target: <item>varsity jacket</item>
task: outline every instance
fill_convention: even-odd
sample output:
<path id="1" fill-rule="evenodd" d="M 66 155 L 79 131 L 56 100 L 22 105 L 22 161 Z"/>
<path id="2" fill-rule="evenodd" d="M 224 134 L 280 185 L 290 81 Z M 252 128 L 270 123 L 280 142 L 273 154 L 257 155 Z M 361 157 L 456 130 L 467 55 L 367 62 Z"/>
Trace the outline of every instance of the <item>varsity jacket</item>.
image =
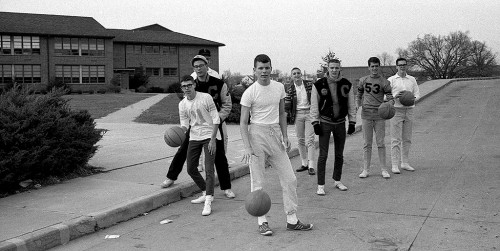
<path id="1" fill-rule="evenodd" d="M 294 83 L 292 80 L 292 83 L 287 86 L 286 93 L 287 94 L 284 100 L 285 104 L 285 111 L 287 114 L 288 123 L 290 124 L 294 124 L 296 116 L 297 106 L 297 99 L 296 88 Z M 303 85 L 304 85 L 309 103 L 311 103 L 311 93 L 313 85 L 312 82 L 309 82 L 303 81 Z"/>
<path id="2" fill-rule="evenodd" d="M 332 95 L 328 82 L 327 77 L 323 77 L 317 81 L 312 89 L 311 100 L 311 111 L 312 123 L 321 122 L 336 124 L 345 122 L 345 117 L 347 116 L 350 123 L 356 123 L 356 111 L 353 88 L 352 84 L 346 79 L 342 78 L 336 82 L 336 93 L 333 94 L 337 97 L 339 107 L 337 114 L 334 110 Z"/>
<path id="3" fill-rule="evenodd" d="M 220 124 L 222 124 L 229 115 L 232 107 L 231 97 L 226 84 L 221 80 L 209 75 L 207 82 L 202 82 L 197 79 L 199 78 L 195 78 L 196 86 L 195 90 L 199 92 L 207 93 L 211 95 L 213 99 L 220 117 Z"/>

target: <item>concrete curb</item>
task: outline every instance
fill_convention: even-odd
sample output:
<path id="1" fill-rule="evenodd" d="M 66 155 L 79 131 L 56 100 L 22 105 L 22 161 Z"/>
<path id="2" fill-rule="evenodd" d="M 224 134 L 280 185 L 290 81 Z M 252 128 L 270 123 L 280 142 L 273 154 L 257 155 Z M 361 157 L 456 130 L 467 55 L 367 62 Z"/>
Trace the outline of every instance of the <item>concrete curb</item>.
<path id="1" fill-rule="evenodd" d="M 114 206 L 103 211 L 96 212 L 67 221 L 26 234 L 22 236 L 4 241 L 0 243 L 0 251 L 33 251 L 46 250 L 69 242 L 80 237 L 131 219 L 161 207 L 179 201 L 201 191 L 193 181 L 190 181 L 179 184 L 167 189 L 162 189 L 154 192 Z M 250 174 L 248 164 L 236 164 L 231 166 L 230 171 L 231 180 Z M 288 155 L 290 159 L 299 155 L 298 148 L 292 148 Z M 219 185 L 217 178 L 216 185 Z"/>

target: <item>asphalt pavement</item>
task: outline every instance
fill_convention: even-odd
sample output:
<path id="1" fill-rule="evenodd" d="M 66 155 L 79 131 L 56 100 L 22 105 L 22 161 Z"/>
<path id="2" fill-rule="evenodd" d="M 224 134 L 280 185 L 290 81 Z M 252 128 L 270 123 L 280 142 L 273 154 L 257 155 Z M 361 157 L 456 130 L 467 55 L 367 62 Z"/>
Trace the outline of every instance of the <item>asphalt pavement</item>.
<path id="1" fill-rule="evenodd" d="M 164 93 L 141 101 L 96 121 L 98 128 L 109 129 L 104 138 L 97 144 L 101 147 L 89 163 L 95 166 L 103 167 L 106 172 L 91 176 L 73 179 L 63 183 L 15 195 L 0 199 L 0 250 L 43 250 L 63 244 L 87 234 L 93 233 L 147 213 L 154 214 L 155 210 L 169 204 L 173 206 L 187 202 L 184 198 L 193 196 L 200 191 L 184 171 L 174 185 L 166 190 L 158 187 L 164 179 L 169 163 L 176 150 L 167 146 L 163 140 L 163 133 L 169 125 L 151 125 L 135 123 L 133 119 L 153 104 L 166 97 Z M 230 171 L 232 179 L 241 178 L 233 181 L 233 189 L 237 195 L 235 202 L 241 202 L 236 205 L 241 207 L 244 196 L 249 192 L 248 177 L 248 166 L 240 162 L 243 147 L 237 124 L 228 126 L 230 142 L 227 155 L 231 166 Z M 433 205 L 414 206 L 423 195 L 434 191 L 428 187 L 419 187 L 418 191 L 411 191 L 411 199 L 397 203 L 409 203 L 408 208 L 416 217 L 427 210 Z M 420 87 L 422 97 L 420 102 L 454 81 L 450 80 L 436 80 L 423 83 Z M 360 145 L 346 143 L 346 151 L 360 152 Z M 380 199 L 382 193 L 365 194 L 367 202 Z M 292 145 L 297 146 L 293 126 L 289 126 L 289 137 L 292 141 Z M 497 215 L 485 216 L 484 221 L 491 221 L 490 217 L 498 224 L 498 206 Z M 419 225 L 417 220 L 407 227 L 413 230 Z M 290 153 L 290 158 L 299 154 L 296 147 Z M 221 197 L 223 193 L 216 187 L 216 196 Z M 309 189 L 299 184 L 299 191 Z M 415 135 L 427 132 L 416 130 Z M 453 198 L 460 199 L 458 194 L 452 194 Z M 358 131 L 361 121 L 358 114 Z M 492 203 L 499 203 L 497 196 Z M 307 204 L 317 202 L 317 198 Z M 388 224 L 398 225 L 397 221 Z M 498 235 L 492 239 L 498 241 Z M 452 191 L 459 193 L 459 188 Z M 403 241 L 403 248 L 408 241 Z M 498 248 L 498 244 L 491 247 Z M 181 203 L 173 203 L 181 200 Z"/>

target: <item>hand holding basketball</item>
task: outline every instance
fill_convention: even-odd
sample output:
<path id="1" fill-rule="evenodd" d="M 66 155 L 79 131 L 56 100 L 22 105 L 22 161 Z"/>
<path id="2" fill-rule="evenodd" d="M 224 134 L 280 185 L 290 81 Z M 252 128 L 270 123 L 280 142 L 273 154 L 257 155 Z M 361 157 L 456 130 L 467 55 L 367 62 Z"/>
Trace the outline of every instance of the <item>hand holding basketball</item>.
<path id="1" fill-rule="evenodd" d="M 164 135 L 164 139 L 167 145 L 171 147 L 179 147 L 184 141 L 186 137 L 186 135 L 183 128 L 179 126 L 171 126 L 165 131 Z"/>
<path id="2" fill-rule="evenodd" d="M 245 208 L 250 215 L 255 216 L 257 217 L 262 216 L 269 212 L 269 211 L 271 207 L 271 200 L 269 196 L 266 192 L 261 189 L 260 190 L 256 190 L 247 195 L 245 202 Z"/>
<path id="3" fill-rule="evenodd" d="M 391 119 L 395 114 L 395 109 L 392 103 L 393 102 L 386 102 L 384 103 L 383 103 L 379 106 L 378 111 L 379 116 L 383 119 Z"/>
<path id="4" fill-rule="evenodd" d="M 411 106 L 415 104 L 415 97 L 413 93 L 414 92 L 408 91 L 404 91 L 399 98 L 400 103 L 405 106 Z"/>

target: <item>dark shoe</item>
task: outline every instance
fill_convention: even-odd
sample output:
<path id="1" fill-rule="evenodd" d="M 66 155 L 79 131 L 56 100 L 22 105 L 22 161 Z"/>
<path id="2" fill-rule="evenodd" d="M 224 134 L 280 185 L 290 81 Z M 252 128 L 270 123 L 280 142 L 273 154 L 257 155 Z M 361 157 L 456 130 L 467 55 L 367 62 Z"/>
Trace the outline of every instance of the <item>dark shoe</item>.
<path id="1" fill-rule="evenodd" d="M 308 167 L 306 166 L 301 166 L 300 168 L 296 169 L 296 172 L 302 172 L 308 170 Z"/>
<path id="2" fill-rule="evenodd" d="M 308 174 L 311 175 L 315 175 L 315 171 L 314 168 L 309 168 L 308 170 Z"/>
<path id="3" fill-rule="evenodd" d="M 273 233 L 269 226 L 267 222 L 265 222 L 261 225 L 259 225 L 259 231 L 261 235 L 268 236 L 272 235 Z"/>
<path id="4" fill-rule="evenodd" d="M 313 224 L 305 224 L 299 221 L 298 220 L 297 224 L 293 224 L 287 223 L 287 230 L 299 230 L 304 231 L 311 230 L 313 228 Z"/>

